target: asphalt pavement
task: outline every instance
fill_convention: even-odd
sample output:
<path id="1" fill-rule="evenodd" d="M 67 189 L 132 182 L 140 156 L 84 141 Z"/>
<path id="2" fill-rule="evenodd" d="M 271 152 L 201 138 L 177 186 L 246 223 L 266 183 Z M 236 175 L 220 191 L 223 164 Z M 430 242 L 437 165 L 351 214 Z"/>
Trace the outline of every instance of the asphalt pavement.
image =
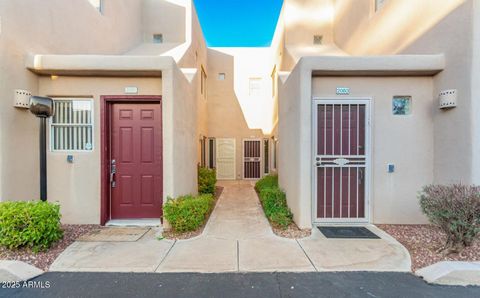
<path id="1" fill-rule="evenodd" d="M 24 283 L 14 284 L 1 284 L 0 297 L 138 297 L 221 297 L 238 298 L 253 297 L 405 297 L 480 297 L 480 287 L 458 287 L 430 285 L 414 275 L 406 273 L 380 272 L 345 272 L 331 273 L 321 272 L 299 273 L 233 273 L 211 274 L 182 273 L 74 273 L 50 272 Z"/>

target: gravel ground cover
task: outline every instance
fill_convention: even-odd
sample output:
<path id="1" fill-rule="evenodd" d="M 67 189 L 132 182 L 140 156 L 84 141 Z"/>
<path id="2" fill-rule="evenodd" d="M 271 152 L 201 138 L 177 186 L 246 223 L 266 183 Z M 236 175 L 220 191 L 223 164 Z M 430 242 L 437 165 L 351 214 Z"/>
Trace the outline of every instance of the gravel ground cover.
<path id="1" fill-rule="evenodd" d="M 0 246 L 0 260 L 18 260 L 32 265 L 46 272 L 50 266 L 59 255 L 71 244 L 79 237 L 101 227 L 98 225 L 62 225 L 62 229 L 64 230 L 64 237 L 53 245 L 46 251 L 41 251 L 37 253 L 28 248 L 24 248 L 16 250 L 10 250 Z"/>
<path id="2" fill-rule="evenodd" d="M 311 229 L 301 229 L 294 223 L 292 223 L 285 229 L 277 227 L 271 224 L 272 229 L 274 233 L 278 236 L 286 238 L 295 239 L 299 239 L 307 237 L 311 235 Z"/>
<path id="3" fill-rule="evenodd" d="M 443 246 L 446 236 L 443 232 L 434 226 L 430 225 L 376 225 L 381 229 L 391 235 L 407 248 L 412 258 L 412 272 L 441 261 L 480 261 L 480 239 L 476 239 L 472 245 L 472 246 L 466 248 L 460 253 L 445 255 L 439 251 Z"/>

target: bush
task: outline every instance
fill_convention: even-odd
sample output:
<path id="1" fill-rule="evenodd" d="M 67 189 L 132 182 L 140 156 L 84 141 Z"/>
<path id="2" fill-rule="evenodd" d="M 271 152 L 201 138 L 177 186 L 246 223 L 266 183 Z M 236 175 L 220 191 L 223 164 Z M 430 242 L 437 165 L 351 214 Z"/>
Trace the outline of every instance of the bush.
<path id="1" fill-rule="evenodd" d="M 424 187 L 419 196 L 422 210 L 433 224 L 437 226 L 448 236 L 443 250 L 447 253 L 461 251 L 464 247 L 469 246 L 480 231 L 480 187 L 476 186 L 470 186 L 458 184 L 448 186 L 438 185 L 431 185 Z"/>
<path id="2" fill-rule="evenodd" d="M 4 246 L 10 249 L 14 249 L 22 247 L 29 247 L 36 251 L 48 249 L 54 243 L 63 237 L 63 232 L 61 228 L 60 219 L 60 205 L 39 201 L 10 201 L 0 203 L 0 245 Z"/>
<path id="3" fill-rule="evenodd" d="M 278 187 L 278 176 L 276 175 L 268 175 L 257 181 L 255 185 L 255 189 L 259 192 L 266 188 L 271 188 Z"/>
<path id="4" fill-rule="evenodd" d="M 286 194 L 281 190 L 277 186 L 272 188 L 265 188 L 259 193 L 260 198 L 265 214 L 270 221 L 274 224 L 282 228 L 286 228 L 292 223 L 293 219 L 293 215 L 291 211 L 288 207 L 286 199 Z"/>
<path id="5" fill-rule="evenodd" d="M 215 186 L 217 181 L 216 177 L 216 173 L 214 169 L 211 169 L 203 167 L 199 167 L 198 170 L 198 192 L 201 194 L 210 194 L 214 195 L 215 193 Z"/>
<path id="6" fill-rule="evenodd" d="M 204 194 L 197 197 L 191 196 L 185 196 L 174 199 L 169 198 L 167 202 L 164 206 L 164 215 L 174 231 L 181 232 L 193 231 L 203 225 L 213 207 L 214 199 L 213 195 L 209 194 Z"/>

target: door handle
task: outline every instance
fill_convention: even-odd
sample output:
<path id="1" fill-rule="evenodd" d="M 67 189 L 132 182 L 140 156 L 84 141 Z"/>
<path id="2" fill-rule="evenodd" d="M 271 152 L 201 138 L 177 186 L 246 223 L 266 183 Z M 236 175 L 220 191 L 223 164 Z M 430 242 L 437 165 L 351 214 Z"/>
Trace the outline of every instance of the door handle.
<path id="1" fill-rule="evenodd" d="M 116 161 L 114 158 L 111 162 L 110 180 L 110 181 L 112 189 L 113 188 L 115 188 L 116 184 L 115 178 L 116 170 Z"/>
<path id="2" fill-rule="evenodd" d="M 364 179 L 364 170 L 360 168 L 359 171 L 359 179 L 358 183 L 361 184 Z"/>

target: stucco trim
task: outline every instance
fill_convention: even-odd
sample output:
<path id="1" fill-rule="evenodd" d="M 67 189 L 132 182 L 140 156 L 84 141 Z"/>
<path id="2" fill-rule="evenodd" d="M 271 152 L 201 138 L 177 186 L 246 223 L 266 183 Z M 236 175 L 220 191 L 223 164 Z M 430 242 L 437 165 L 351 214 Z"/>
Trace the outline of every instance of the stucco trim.
<path id="1" fill-rule="evenodd" d="M 347 76 L 355 76 L 357 75 L 366 76 L 432 76 L 444 70 L 445 66 L 445 58 L 443 54 L 437 55 L 407 55 L 373 56 L 344 56 L 340 57 L 336 56 L 325 56 L 305 57 L 301 58 L 302 65 L 312 70 L 312 76 L 330 76 L 334 75 Z"/>
<path id="2" fill-rule="evenodd" d="M 60 75 L 83 76 L 137 76 L 162 77 L 162 70 L 172 69 L 173 65 L 176 64 L 173 58 L 168 56 L 139 56 L 117 55 L 44 55 L 37 54 L 27 56 L 25 64 L 26 68 L 37 74 L 44 75 Z"/>

